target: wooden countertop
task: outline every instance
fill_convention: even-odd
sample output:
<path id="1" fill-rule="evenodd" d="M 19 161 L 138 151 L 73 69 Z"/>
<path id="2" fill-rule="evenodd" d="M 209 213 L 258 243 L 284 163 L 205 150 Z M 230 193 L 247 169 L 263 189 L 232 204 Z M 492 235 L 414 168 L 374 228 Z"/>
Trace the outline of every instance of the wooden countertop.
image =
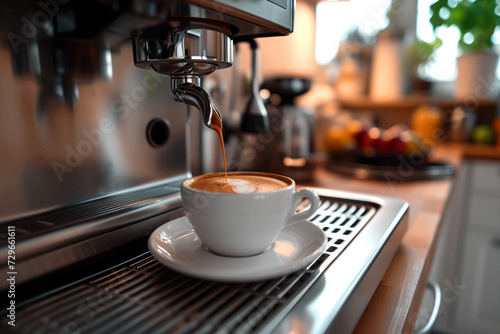
<path id="1" fill-rule="evenodd" d="M 485 159 L 491 160 L 492 159 L 496 160 L 500 160 L 500 145 L 494 146 L 481 145 L 465 144 L 461 144 L 462 154 L 464 158 Z"/>
<path id="2" fill-rule="evenodd" d="M 375 181 L 357 180 L 339 175 L 321 168 L 315 171 L 314 180 L 306 184 L 311 186 L 396 197 L 408 201 L 410 205 L 409 218 L 409 228 L 403 239 L 401 244 L 354 331 L 361 334 L 370 333 L 412 333 L 432 262 L 442 220 L 450 193 L 453 187 L 454 179 L 418 181 L 390 184 L 384 181 Z M 495 158 L 500 159 L 500 149 L 493 147 L 480 147 L 469 145 L 446 144 L 438 147 L 432 157 L 446 161 L 459 168 L 461 162 L 464 157 L 477 158 Z"/>

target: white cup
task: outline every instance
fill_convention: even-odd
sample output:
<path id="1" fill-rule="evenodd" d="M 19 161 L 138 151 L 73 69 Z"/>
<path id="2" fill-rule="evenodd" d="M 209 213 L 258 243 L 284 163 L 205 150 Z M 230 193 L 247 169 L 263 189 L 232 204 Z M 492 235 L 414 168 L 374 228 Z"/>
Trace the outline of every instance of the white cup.
<path id="1" fill-rule="evenodd" d="M 224 175 L 224 173 L 219 173 L 196 176 L 183 182 L 181 186 L 181 198 L 186 215 L 197 235 L 206 247 L 212 252 L 219 255 L 237 257 L 257 255 L 267 250 L 272 244 L 283 228 L 305 220 L 313 215 L 320 205 L 320 199 L 316 192 L 310 189 L 301 189 L 295 192 L 295 182 L 288 177 L 268 173 L 246 172 L 233 172 L 228 174 L 230 183 L 244 175 L 254 175 L 271 178 L 278 178 L 287 182 L 283 188 L 273 191 L 260 191 L 248 193 L 227 193 L 201 190 L 190 188 L 193 183 L 200 178 L 207 178 Z M 308 208 L 300 212 L 296 212 L 299 201 L 305 197 L 311 202 Z"/>

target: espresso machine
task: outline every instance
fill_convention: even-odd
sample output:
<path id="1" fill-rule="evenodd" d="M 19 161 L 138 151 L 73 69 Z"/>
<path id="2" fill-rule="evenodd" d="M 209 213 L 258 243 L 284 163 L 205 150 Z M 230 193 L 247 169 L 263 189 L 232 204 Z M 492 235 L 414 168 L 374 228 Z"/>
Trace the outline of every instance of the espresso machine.
<path id="1" fill-rule="evenodd" d="M 137 0 L 131 1 L 102 0 L 88 1 L 48 0 L 44 1 L 5 1 L 0 4 L 2 41 L 1 56 L 1 131 L 2 173 L 0 222 L 14 222 L 23 235 L 18 235 L 20 258 L 31 257 L 42 250 L 51 251 L 81 242 L 87 238 L 125 227 L 122 222 L 107 223 L 84 232 L 75 230 L 71 235 L 61 235 L 58 242 L 43 240 L 49 231 L 66 229 L 50 219 L 36 219 L 23 228 L 20 223 L 45 212 L 55 212 L 68 228 L 88 219 L 90 212 L 66 217 L 59 212 L 72 211 L 82 204 L 117 196 L 126 197 L 145 187 L 156 187 L 164 198 L 152 212 L 149 207 L 137 218 L 157 215 L 171 207 L 170 190 L 174 191 L 182 180 L 199 171 L 201 139 L 201 127 L 211 128 L 213 115 L 221 115 L 211 98 L 202 87 L 203 78 L 216 70 L 232 66 L 233 42 L 259 37 L 285 35 L 293 31 L 294 2 L 289 0 L 257 1 L 245 2 L 228 0 L 212 1 Z M 103 204 L 96 212 L 96 216 L 112 215 L 130 206 L 128 200 Z M 25 280 L 68 264 L 66 260 L 57 265 L 51 261 L 50 268 L 31 270 Z M 24 253 L 22 247 L 24 238 L 41 241 L 39 245 Z"/>
<path id="2" fill-rule="evenodd" d="M 352 330 L 375 288 L 406 229 L 407 204 L 400 201 L 319 189 L 323 204 L 314 220 L 326 231 L 336 218 L 346 221 L 341 240 L 329 234 L 332 245 L 308 268 L 273 280 L 235 284 L 206 281 L 182 275 L 165 267 L 153 258 L 147 248 L 147 239 L 156 228 L 183 216 L 179 190 L 182 181 L 202 171 L 204 132 L 223 114 L 205 88 L 205 81 L 214 71 L 230 68 L 233 61 L 233 44 L 259 38 L 288 35 L 293 31 L 295 0 L 8 0 L 0 2 L 0 74 L 0 252 L 2 277 L 0 291 L 8 300 L 0 312 L 0 332 L 5 333 L 171 333 L 290 332 L 294 327 L 319 333 L 329 328 Z M 328 312 L 315 312 L 327 302 Z M 336 273 L 343 271 L 342 280 Z"/>

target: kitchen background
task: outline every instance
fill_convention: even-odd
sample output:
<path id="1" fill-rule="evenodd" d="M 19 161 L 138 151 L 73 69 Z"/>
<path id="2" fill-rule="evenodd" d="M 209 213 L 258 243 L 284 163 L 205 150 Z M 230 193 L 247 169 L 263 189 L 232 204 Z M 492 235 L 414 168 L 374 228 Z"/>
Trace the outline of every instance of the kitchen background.
<path id="1" fill-rule="evenodd" d="M 304 142 L 304 135 L 295 135 L 303 141 L 282 149 L 295 158 L 310 158 L 314 163 L 323 158 L 312 153 L 325 152 L 330 155 L 338 155 L 354 149 L 369 154 L 392 154 L 445 142 L 470 142 L 492 145 L 496 142 L 500 112 L 498 104 L 500 68 L 498 64 L 498 45 L 500 41 L 499 8 L 494 1 L 476 2 L 485 8 L 474 9 L 466 16 L 465 23 L 439 25 L 438 20 L 445 18 L 456 21 L 458 16 L 451 11 L 458 2 L 450 2 L 450 8 L 444 5 L 446 1 L 423 0 L 417 1 L 322 1 L 297 1 L 294 33 L 290 36 L 270 39 L 259 39 L 261 94 L 271 115 L 276 108 L 294 107 L 294 113 L 310 122 L 310 129 L 302 129 L 310 134 L 309 142 Z M 231 68 L 217 71 L 205 81 L 221 110 L 228 130 L 237 129 L 241 120 L 240 111 L 245 109 L 251 78 L 251 54 L 249 45 L 240 42 L 237 53 L 237 63 Z M 242 170 L 248 167 L 239 157 L 243 148 L 236 149 L 229 136 L 229 159 Z M 285 78 L 299 87 L 295 92 L 282 92 L 270 85 Z M 204 172 L 220 168 L 220 157 L 214 155 L 212 159 L 205 159 Z M 401 137 L 405 144 L 394 141 L 386 145 L 394 137 Z M 258 169 L 258 160 L 249 165 Z M 371 137 L 366 135 L 372 127 Z M 217 140 L 212 133 L 207 136 Z M 298 144 L 308 149 L 296 148 Z M 486 38 L 492 42 L 481 42 Z M 289 93 L 291 98 L 283 98 Z"/>
<path id="2" fill-rule="evenodd" d="M 233 98 L 249 92 L 252 56 L 248 45 L 238 45 L 238 63 L 231 69 L 218 71 L 206 80 L 218 102 L 229 132 L 227 147 L 230 167 L 244 169 L 275 170 L 292 176 L 300 181 L 309 179 L 315 167 L 324 164 L 334 170 L 347 160 L 365 163 L 392 163 L 384 159 L 422 151 L 432 161 L 432 149 L 437 145 L 461 145 L 471 152 L 488 152 L 463 161 L 460 167 L 451 172 L 444 168 L 437 177 L 448 177 L 454 172 L 456 182 L 446 212 L 430 279 L 440 283 L 442 292 L 441 307 L 432 331 L 439 333 L 500 333 L 500 293 L 500 243 L 499 239 L 500 165 L 498 161 L 500 145 L 500 68 L 498 64 L 500 37 L 500 5 L 494 1 L 474 1 L 479 7 L 466 12 L 470 2 L 423 0 L 416 1 L 362 0 L 320 2 L 311 1 L 297 1 L 294 33 L 289 37 L 257 40 L 260 50 L 260 95 L 264 98 L 269 115 L 281 114 L 279 126 L 269 137 L 244 134 L 232 137 L 232 129 L 237 129 L 240 115 L 236 110 L 245 110 L 246 98 Z M 220 170 L 220 157 L 215 155 L 205 163 L 203 171 Z M 433 306 L 426 293 L 421 312 L 429 317 Z M 282 140 L 278 147 L 272 143 L 277 138 Z M 394 137 L 401 139 L 405 144 L 400 146 Z M 366 174 L 349 175 L 362 179 Z M 273 152 L 266 154 L 271 145 Z"/>

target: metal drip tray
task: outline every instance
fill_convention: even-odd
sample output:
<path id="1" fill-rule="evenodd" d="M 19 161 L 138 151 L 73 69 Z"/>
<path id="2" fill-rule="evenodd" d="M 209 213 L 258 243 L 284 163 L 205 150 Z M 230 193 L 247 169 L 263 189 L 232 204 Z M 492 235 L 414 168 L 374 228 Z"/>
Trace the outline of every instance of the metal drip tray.
<path id="1" fill-rule="evenodd" d="M 305 269 L 276 279 L 244 284 L 228 284 L 205 281 L 188 277 L 166 268 L 152 257 L 145 247 L 146 242 L 141 242 L 142 247 L 124 261 L 110 262 L 104 270 L 98 270 L 68 284 L 66 288 L 49 291 L 21 302 L 16 313 L 15 333 L 56 333 L 68 331 L 83 333 L 246 333 L 290 332 L 300 325 L 300 331 L 309 333 L 322 332 L 330 328 L 343 333 L 352 331 L 391 260 L 407 228 L 407 203 L 393 198 L 385 198 L 319 189 L 315 189 L 320 195 L 323 203 L 310 221 L 321 227 L 328 237 L 328 245 L 323 254 Z M 2 332 L 14 332 L 3 316 Z"/>

